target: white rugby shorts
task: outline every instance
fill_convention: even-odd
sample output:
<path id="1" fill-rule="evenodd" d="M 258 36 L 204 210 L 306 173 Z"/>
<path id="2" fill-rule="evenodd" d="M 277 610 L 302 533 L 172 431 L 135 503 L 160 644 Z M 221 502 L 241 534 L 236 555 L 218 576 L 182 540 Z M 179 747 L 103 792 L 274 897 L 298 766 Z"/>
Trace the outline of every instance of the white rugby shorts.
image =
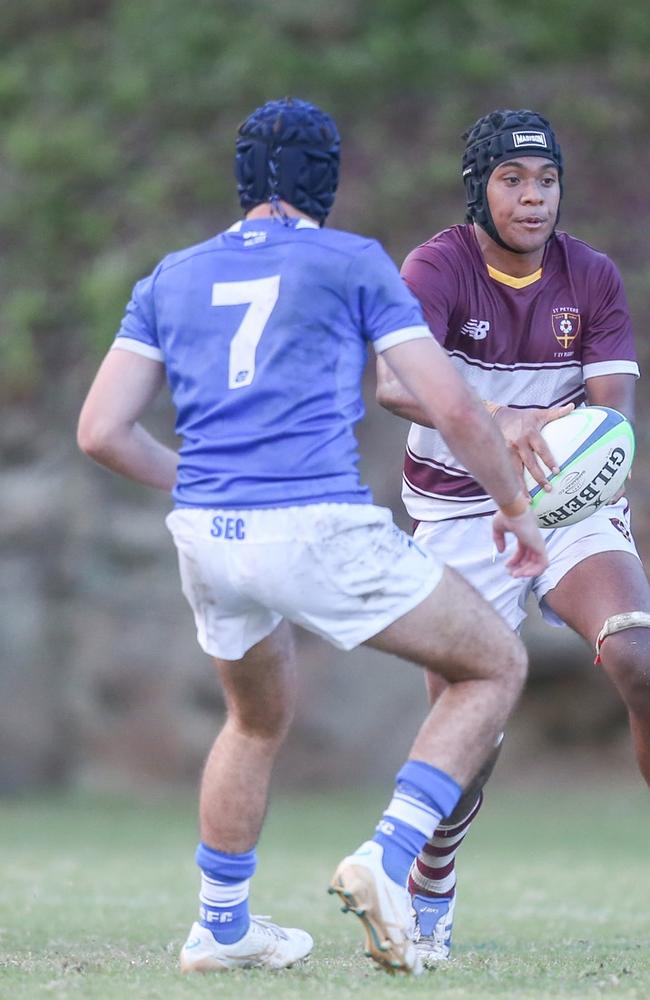
<path id="1" fill-rule="evenodd" d="M 295 507 L 246 510 L 177 508 L 165 519 L 178 550 L 182 589 L 194 613 L 199 643 L 205 652 L 221 659 L 236 660 L 275 629 L 283 617 L 327 639 L 337 647 L 350 650 L 374 635 L 416 606 L 436 588 L 444 567 L 435 556 L 428 555 L 394 524 L 390 510 L 369 504 L 325 503 Z"/>
<path id="2" fill-rule="evenodd" d="M 495 609 L 515 631 L 527 617 L 525 606 L 529 595 L 533 593 L 547 622 L 558 627 L 565 624 L 545 603 L 544 598 L 574 566 L 591 555 L 609 551 L 624 551 L 639 557 L 630 531 L 628 501 L 623 498 L 615 504 L 601 507 L 587 518 L 576 524 L 542 532 L 549 560 L 549 567 L 536 578 L 513 579 L 504 564 L 514 551 L 516 543 L 512 535 L 506 535 L 507 547 L 504 553 L 498 554 L 492 539 L 492 517 L 461 518 L 435 522 L 420 522 L 414 534 L 417 544 L 462 574 Z"/>

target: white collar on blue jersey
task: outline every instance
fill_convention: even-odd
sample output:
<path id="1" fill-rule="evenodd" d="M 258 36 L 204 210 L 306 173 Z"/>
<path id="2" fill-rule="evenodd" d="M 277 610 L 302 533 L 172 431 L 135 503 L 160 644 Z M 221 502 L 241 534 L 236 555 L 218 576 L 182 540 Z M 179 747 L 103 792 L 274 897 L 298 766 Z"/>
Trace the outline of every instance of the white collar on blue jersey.
<path id="1" fill-rule="evenodd" d="M 239 232 L 246 221 L 255 224 L 264 221 L 279 221 L 270 216 L 255 219 L 245 220 L 239 220 L 226 230 L 226 232 Z M 305 217 L 298 217 L 294 229 L 320 229 L 319 225 L 315 222 Z"/>

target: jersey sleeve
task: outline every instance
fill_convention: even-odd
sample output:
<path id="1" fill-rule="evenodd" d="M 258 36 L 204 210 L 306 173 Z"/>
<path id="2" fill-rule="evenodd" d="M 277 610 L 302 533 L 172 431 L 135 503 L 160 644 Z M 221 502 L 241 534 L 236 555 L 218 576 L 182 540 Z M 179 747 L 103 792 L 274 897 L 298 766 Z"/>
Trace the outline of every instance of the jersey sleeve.
<path id="1" fill-rule="evenodd" d="M 602 266 L 595 270 L 590 289 L 590 297 L 595 304 L 583 335 L 582 353 L 583 375 L 585 379 L 608 374 L 632 374 L 638 377 L 639 373 L 629 309 L 621 277 L 613 262 L 604 256 Z"/>
<path id="2" fill-rule="evenodd" d="M 394 263 L 377 243 L 372 243 L 355 256 L 350 268 L 348 289 L 350 307 L 358 327 L 371 343 L 378 354 L 402 342 L 430 336 L 430 332 L 425 324 L 419 304 L 404 284 Z"/>
<path id="3" fill-rule="evenodd" d="M 448 331 L 450 319 L 454 304 L 458 297 L 458 277 L 452 268 L 446 265 L 442 255 L 425 245 L 417 248 L 408 255 L 401 269 L 402 278 L 421 304 L 424 316 L 429 328 L 438 342 L 444 345 Z"/>
<path id="4" fill-rule="evenodd" d="M 153 360 L 164 362 L 164 356 L 158 341 L 154 297 L 154 285 L 158 272 L 158 267 L 151 275 L 136 283 L 112 347 L 131 351 Z"/>

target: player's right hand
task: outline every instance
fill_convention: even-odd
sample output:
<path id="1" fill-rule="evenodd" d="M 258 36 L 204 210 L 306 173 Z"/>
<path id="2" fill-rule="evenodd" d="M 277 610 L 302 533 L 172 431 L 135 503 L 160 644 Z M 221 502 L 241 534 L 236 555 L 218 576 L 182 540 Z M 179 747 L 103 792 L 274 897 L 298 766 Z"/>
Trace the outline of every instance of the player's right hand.
<path id="1" fill-rule="evenodd" d="M 551 490 L 547 472 L 542 467 L 539 460 L 552 472 L 556 472 L 558 468 L 556 461 L 540 432 L 545 424 L 568 414 L 576 407 L 572 404 L 550 408 L 516 409 L 504 406 L 496 412 L 494 419 L 502 433 L 512 453 L 530 473 L 537 483 L 547 491 Z"/>
<path id="2" fill-rule="evenodd" d="M 493 539 L 498 552 L 502 553 L 506 546 L 506 533 L 513 533 L 517 540 L 517 547 L 514 553 L 506 562 L 506 568 L 514 578 L 538 576 L 549 564 L 542 535 L 532 510 L 529 508 L 522 513 L 515 516 L 508 516 L 501 509 L 493 517 Z"/>

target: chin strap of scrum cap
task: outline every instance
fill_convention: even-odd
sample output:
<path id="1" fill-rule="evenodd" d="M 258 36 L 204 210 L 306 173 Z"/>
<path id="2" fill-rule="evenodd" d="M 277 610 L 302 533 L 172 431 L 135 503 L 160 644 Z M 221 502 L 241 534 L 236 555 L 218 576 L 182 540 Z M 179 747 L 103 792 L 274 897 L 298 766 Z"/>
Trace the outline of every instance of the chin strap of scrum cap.
<path id="1" fill-rule="evenodd" d="M 595 647 L 596 655 L 595 664 L 599 664 L 602 662 L 600 652 L 604 640 L 609 636 L 621 631 L 632 628 L 650 628 L 650 614 L 644 612 L 637 611 L 612 615 L 605 622 L 597 638 Z"/>

